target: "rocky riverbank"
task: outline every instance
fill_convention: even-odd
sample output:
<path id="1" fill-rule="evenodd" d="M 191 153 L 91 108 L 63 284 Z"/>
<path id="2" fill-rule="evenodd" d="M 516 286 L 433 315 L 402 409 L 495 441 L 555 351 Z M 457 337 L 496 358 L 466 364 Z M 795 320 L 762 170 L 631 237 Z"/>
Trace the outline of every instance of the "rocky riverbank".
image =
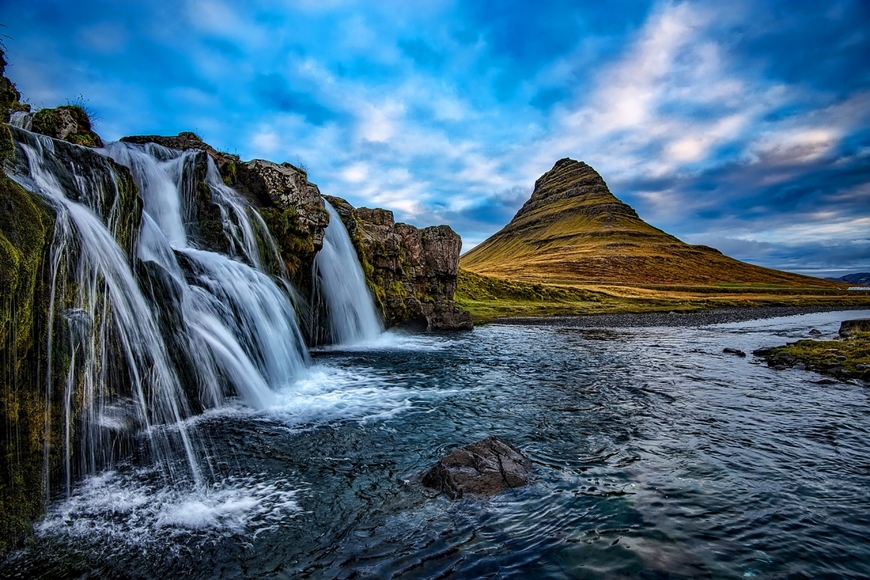
<path id="1" fill-rule="evenodd" d="M 868 309 L 866 305 L 856 306 L 761 307 L 755 308 L 727 308 L 680 312 L 654 312 L 542 317 L 509 317 L 496 319 L 490 324 L 527 325 L 590 328 L 652 327 L 657 326 L 672 327 L 701 326 L 807 314 L 818 312 L 827 312 Z"/>
<path id="2" fill-rule="evenodd" d="M 768 366 L 780 370 L 791 368 L 813 371 L 832 376 L 842 380 L 860 380 L 866 384 L 870 383 L 870 333 L 867 329 L 870 325 L 870 320 L 843 320 L 840 331 L 841 339 L 827 340 L 802 340 L 775 347 L 756 349 L 753 354 L 764 359 Z"/>

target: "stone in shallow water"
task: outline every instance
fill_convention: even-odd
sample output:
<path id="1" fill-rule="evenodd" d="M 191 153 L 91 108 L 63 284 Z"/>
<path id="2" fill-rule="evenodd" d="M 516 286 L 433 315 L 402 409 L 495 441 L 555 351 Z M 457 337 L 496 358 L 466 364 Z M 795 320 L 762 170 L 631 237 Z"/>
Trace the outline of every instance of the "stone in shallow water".
<path id="1" fill-rule="evenodd" d="M 425 486 L 442 491 L 452 499 L 462 498 L 466 494 L 490 496 L 512 488 L 524 486 L 530 481 L 531 461 L 512 446 L 494 437 L 490 437 L 452 451 L 423 475 L 422 482 Z"/>

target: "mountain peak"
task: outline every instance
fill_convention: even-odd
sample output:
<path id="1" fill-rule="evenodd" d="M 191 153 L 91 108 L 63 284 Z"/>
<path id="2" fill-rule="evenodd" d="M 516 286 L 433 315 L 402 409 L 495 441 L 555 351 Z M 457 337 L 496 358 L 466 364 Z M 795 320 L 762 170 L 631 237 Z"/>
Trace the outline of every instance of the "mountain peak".
<path id="1" fill-rule="evenodd" d="M 604 180 L 598 172 L 586 163 L 568 158 L 564 158 L 556 162 L 552 169 L 544 174 L 536 181 L 533 193 L 506 228 L 527 227 L 529 223 L 564 219 L 570 215 L 581 215 L 589 218 L 602 217 L 611 222 L 618 216 L 638 218 L 633 209 L 613 196 Z"/>
<path id="2" fill-rule="evenodd" d="M 585 282 L 658 284 L 706 284 L 726 282 L 810 285 L 818 280 L 767 269 L 734 260 L 711 248 L 687 244 L 643 221 L 632 208 L 615 197 L 600 174 L 586 163 L 563 157 L 537 180 L 532 195 L 504 228 L 461 257 L 461 266 L 475 273 L 515 279 L 551 280 Z"/>

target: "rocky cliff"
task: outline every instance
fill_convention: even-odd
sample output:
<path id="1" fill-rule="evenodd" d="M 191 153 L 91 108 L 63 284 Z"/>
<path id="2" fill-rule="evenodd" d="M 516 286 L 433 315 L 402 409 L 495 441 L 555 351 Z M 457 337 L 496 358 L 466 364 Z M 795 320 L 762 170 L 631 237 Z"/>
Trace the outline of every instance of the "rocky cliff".
<path id="1" fill-rule="evenodd" d="M 368 282 L 382 311 L 387 325 L 414 325 L 429 330 L 472 329 L 471 315 L 452 303 L 457 284 L 461 238 L 449 226 L 443 225 L 420 229 L 404 223 L 396 223 L 392 212 L 384 209 L 354 208 L 342 198 L 326 196 L 341 217 L 356 248 Z"/>

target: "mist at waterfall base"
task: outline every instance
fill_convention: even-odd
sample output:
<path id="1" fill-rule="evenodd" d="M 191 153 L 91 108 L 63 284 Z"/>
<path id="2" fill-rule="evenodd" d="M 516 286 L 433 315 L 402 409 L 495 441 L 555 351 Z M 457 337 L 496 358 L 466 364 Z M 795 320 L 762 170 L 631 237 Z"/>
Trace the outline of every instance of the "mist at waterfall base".
<path id="1" fill-rule="evenodd" d="M 52 291 L 49 325 L 68 338 L 69 375 L 46 385 L 46 398 L 64 401 L 62 471 L 48 483 L 49 507 L 27 546 L 0 564 L 2 577 L 221 577 L 414 578 L 868 576 L 870 569 L 867 435 L 870 430 L 870 402 L 865 388 L 798 371 L 777 371 L 721 353 L 725 346 L 750 350 L 805 336 L 814 327 L 833 337 L 840 319 L 870 316 L 870 312 L 831 313 L 707 327 L 599 329 L 560 327 L 491 326 L 457 335 L 382 333 L 360 302 L 371 303 L 346 233 L 333 215 L 314 273 L 317 299 L 328 312 L 329 334 L 343 345 L 307 351 L 296 313 L 307 309 L 285 278 L 268 231 L 201 153 L 173 151 L 154 145 L 111 144 L 88 166 L 53 161 L 53 147 L 72 147 L 15 129 L 22 156 L 13 178 L 47 199 L 58 215 L 49 267 Z M 532 485 L 487 499 L 449 500 L 419 485 L 419 475 L 450 449 L 492 434 L 526 451 L 536 465 Z M 204 161 L 212 200 L 219 205 L 226 251 L 212 251 L 195 240 L 192 172 Z M 118 171 L 110 159 L 131 169 L 145 207 L 136 236 L 126 240 Z M 59 355 L 60 342 L 48 342 L 49 362 Z"/>

